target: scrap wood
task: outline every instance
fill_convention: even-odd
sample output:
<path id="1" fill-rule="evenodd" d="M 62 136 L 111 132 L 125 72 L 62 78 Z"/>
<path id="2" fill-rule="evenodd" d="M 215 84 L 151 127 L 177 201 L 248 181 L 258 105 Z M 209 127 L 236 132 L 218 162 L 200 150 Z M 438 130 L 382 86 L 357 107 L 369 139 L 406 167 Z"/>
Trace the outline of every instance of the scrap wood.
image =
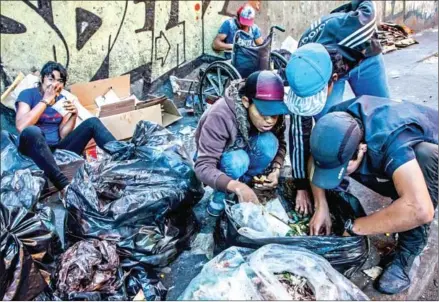
<path id="1" fill-rule="evenodd" d="M 377 35 L 378 39 L 382 45 L 384 54 L 389 52 L 415 44 L 419 44 L 416 40 L 408 36 L 414 32 L 411 29 L 405 25 L 401 25 L 389 23 L 382 23 L 378 26 Z"/>

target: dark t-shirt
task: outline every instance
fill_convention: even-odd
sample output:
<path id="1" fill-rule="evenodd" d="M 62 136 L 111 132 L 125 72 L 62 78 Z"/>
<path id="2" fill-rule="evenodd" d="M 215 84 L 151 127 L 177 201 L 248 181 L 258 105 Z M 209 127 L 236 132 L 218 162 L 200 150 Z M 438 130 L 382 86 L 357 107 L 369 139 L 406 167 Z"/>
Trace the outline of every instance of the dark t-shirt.
<path id="1" fill-rule="evenodd" d="M 60 138 L 59 133 L 59 128 L 63 118 L 56 110 L 51 107 L 47 107 L 40 117 L 35 126 L 38 126 L 42 131 L 45 136 L 48 145 L 55 145 L 59 142 Z M 21 102 L 28 104 L 32 110 L 43 98 L 43 95 L 38 87 L 24 90 L 20 93 L 15 104 L 17 110 L 18 108 L 18 103 Z M 56 98 L 56 101 L 58 101 L 63 97 L 61 96 Z"/>
<path id="2" fill-rule="evenodd" d="M 428 107 L 406 101 L 393 100 L 389 99 L 370 96 L 363 96 L 347 101 L 332 107 L 329 112 L 340 111 L 344 111 L 361 120 L 363 124 L 365 133 L 365 142 L 368 146 L 366 155 L 358 170 L 351 176 L 364 184 L 363 180 L 371 177 L 375 178 L 379 181 L 391 180 L 394 172 L 402 165 L 416 158 L 413 147 L 417 144 L 423 142 L 438 144 L 438 111 Z"/>

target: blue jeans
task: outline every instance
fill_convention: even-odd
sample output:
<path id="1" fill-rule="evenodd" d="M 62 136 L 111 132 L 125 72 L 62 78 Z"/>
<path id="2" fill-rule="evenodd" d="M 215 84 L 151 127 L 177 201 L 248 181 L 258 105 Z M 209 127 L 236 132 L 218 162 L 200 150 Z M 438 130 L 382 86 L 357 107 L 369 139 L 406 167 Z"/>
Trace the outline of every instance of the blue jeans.
<path id="1" fill-rule="evenodd" d="M 263 173 L 270 165 L 277 153 L 279 144 L 277 137 L 271 132 L 265 132 L 251 137 L 249 147 L 245 149 L 240 149 L 226 152 L 222 155 L 219 166 L 220 170 L 233 179 L 238 180 L 238 179 L 245 183 L 251 182 L 253 176 Z M 224 209 L 224 199 L 226 199 L 227 193 L 215 190 L 209 206 L 212 210 L 221 211 Z"/>
<path id="2" fill-rule="evenodd" d="M 56 149 L 63 149 L 71 151 L 81 155 L 89 141 L 93 138 L 100 148 L 105 150 L 104 145 L 108 142 L 116 140 L 113 135 L 109 132 L 99 119 L 94 117 L 86 120 L 82 123 L 56 145 L 50 146 L 47 143 L 44 134 L 38 126 L 30 126 L 25 128 L 21 133 L 19 137 L 19 151 L 23 154 L 31 158 L 35 163 L 45 174 L 55 186 L 57 189 L 61 190 L 69 184 L 69 180 L 61 171 L 56 163 L 52 153 Z"/>
<path id="3" fill-rule="evenodd" d="M 383 55 L 379 54 L 365 59 L 358 66 L 351 70 L 348 74 L 337 81 L 334 84 L 333 90 L 331 94 L 328 98 L 324 110 L 314 117 L 317 120 L 327 113 L 331 107 L 340 103 L 343 102 L 343 97 L 345 89 L 345 83 L 348 81 L 355 95 L 355 96 L 368 95 L 386 98 L 390 98 L 390 95 Z"/>

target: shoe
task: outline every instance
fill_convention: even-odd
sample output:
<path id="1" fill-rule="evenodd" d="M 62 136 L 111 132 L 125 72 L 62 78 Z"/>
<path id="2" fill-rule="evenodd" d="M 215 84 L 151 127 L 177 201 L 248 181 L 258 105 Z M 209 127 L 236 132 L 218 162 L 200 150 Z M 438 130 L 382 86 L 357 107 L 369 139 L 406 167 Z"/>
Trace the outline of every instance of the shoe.
<path id="1" fill-rule="evenodd" d="M 397 250 L 394 257 L 393 261 L 388 264 L 380 277 L 377 282 L 376 287 L 377 290 L 385 294 L 391 295 L 400 293 L 400 292 L 404 291 L 410 287 L 411 281 L 409 277 L 409 273 L 416 255 L 413 255 L 408 252 L 402 252 L 401 250 Z"/>

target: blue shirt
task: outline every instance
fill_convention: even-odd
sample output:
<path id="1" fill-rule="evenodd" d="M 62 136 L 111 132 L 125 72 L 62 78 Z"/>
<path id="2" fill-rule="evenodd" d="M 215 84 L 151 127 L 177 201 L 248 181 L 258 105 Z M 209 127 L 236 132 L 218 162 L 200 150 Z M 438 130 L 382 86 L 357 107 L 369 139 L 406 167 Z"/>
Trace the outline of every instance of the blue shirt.
<path id="1" fill-rule="evenodd" d="M 354 178 L 362 182 L 362 176 L 366 178 L 371 176 L 382 179 L 391 179 L 395 171 L 402 165 L 416 158 L 413 147 L 417 144 L 423 142 L 438 144 L 438 110 L 406 101 L 400 101 L 370 96 L 363 96 L 347 101 L 332 107 L 329 112 L 340 111 L 344 111 L 361 120 L 364 126 L 365 142 L 367 145 L 367 152 L 359 168 L 352 176 Z"/>
<path id="2" fill-rule="evenodd" d="M 236 18 L 231 18 L 223 22 L 217 34 L 223 34 L 227 35 L 224 42 L 229 44 L 233 44 L 233 40 L 236 33 L 240 29 L 237 22 Z M 238 45 L 250 47 L 255 46 L 255 40 L 261 37 L 261 32 L 258 26 L 254 24 L 253 26 L 249 28 L 249 32 L 240 34 L 237 41 Z M 225 56 L 228 60 L 232 57 L 230 52 L 225 52 Z"/>
<path id="3" fill-rule="evenodd" d="M 63 118 L 56 110 L 51 107 L 47 107 L 40 117 L 35 126 L 38 126 L 42 131 L 45 136 L 48 145 L 56 145 L 60 141 L 59 128 Z M 24 90 L 20 93 L 15 104 L 17 110 L 18 108 L 18 103 L 21 102 L 28 104 L 32 110 L 43 98 L 43 95 L 38 87 Z M 63 97 L 61 95 L 55 99 L 58 101 Z"/>

